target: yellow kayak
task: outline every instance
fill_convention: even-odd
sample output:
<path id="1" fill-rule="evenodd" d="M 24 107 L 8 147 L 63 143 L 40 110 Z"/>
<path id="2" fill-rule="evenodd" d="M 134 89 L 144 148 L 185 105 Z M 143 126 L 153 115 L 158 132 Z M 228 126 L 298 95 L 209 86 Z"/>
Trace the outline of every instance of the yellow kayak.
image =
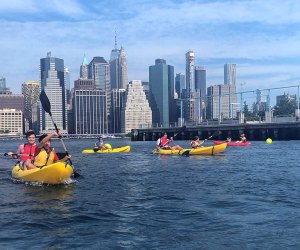
<path id="1" fill-rule="evenodd" d="M 227 143 L 222 143 L 224 144 L 215 145 L 213 146 L 201 147 L 194 149 L 185 149 L 178 151 L 180 150 L 170 150 L 160 149 L 153 153 L 172 155 L 172 154 L 187 155 L 213 155 L 218 154 L 224 152 L 227 146 Z"/>
<path id="2" fill-rule="evenodd" d="M 103 149 L 105 150 L 97 149 L 86 149 L 81 152 L 87 154 L 96 153 L 113 153 L 126 152 L 130 152 L 130 147 L 129 145 L 127 146 L 119 147 L 119 148 Z"/>
<path id="3" fill-rule="evenodd" d="M 56 163 L 42 167 L 41 169 L 39 168 L 27 170 L 21 170 L 19 164 L 15 165 L 12 170 L 12 176 L 13 178 L 27 182 L 36 182 L 48 184 L 61 184 L 68 180 L 71 176 L 73 172 L 73 170 L 72 166 L 64 162 L 56 162 Z"/>

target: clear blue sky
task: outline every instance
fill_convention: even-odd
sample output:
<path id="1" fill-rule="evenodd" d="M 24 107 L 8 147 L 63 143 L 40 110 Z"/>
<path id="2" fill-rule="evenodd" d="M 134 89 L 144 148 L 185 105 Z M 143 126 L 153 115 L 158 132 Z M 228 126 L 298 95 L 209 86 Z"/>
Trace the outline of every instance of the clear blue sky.
<path id="1" fill-rule="evenodd" d="M 173 65 L 176 73 L 185 73 L 185 54 L 189 49 L 194 50 L 196 57 L 196 64 L 205 67 L 207 71 L 207 85 L 223 84 L 223 64 L 228 63 L 237 63 L 237 84 L 239 89 L 240 83 L 245 82 L 244 90 L 295 85 L 300 84 L 300 1 L 296 0 L 237 0 L 197 0 L 193 1 L 165 0 L 156 1 L 150 0 L 50 0 L 11 0 L 0 2 L 0 28 L 1 32 L 0 47 L 1 62 L 0 69 L 0 76 L 6 77 L 7 84 L 14 93 L 21 93 L 21 84 L 28 80 L 38 80 L 39 74 L 39 61 L 50 50 L 53 56 L 63 59 L 71 74 L 71 87 L 79 75 L 79 68 L 82 62 L 84 53 L 90 61 L 94 56 L 102 56 L 109 60 L 110 53 L 114 46 L 114 35 L 117 31 L 118 47 L 123 46 L 127 55 L 129 80 L 138 79 L 148 81 L 148 66 L 153 65 L 156 58 L 166 59 L 168 64 Z"/>

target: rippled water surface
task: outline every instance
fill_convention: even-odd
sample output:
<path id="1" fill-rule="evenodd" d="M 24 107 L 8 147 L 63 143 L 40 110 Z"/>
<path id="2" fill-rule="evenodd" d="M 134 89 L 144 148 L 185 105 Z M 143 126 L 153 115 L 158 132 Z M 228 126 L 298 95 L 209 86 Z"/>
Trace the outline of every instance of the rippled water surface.
<path id="1" fill-rule="evenodd" d="M 83 155 L 80 151 L 93 145 L 94 141 L 89 139 L 64 140 L 67 147 L 72 156 L 73 163 L 82 176 L 68 185 L 50 186 L 30 185 L 13 181 L 10 175 L 15 161 L 4 157 L 3 153 L 17 148 L 21 141 L 0 141 L 1 154 L 0 163 L 0 249 L 245 249 L 300 249 L 300 184 L 299 141 L 274 142 L 269 145 L 264 142 L 254 142 L 250 147 L 230 147 L 222 155 L 202 157 L 160 156 L 152 154 L 154 142 L 134 142 L 118 139 L 108 141 L 113 147 L 131 145 L 131 152 L 122 154 L 107 154 Z M 57 151 L 63 151 L 59 141 L 52 141 Z M 181 141 L 181 145 L 188 145 L 188 141 Z"/>

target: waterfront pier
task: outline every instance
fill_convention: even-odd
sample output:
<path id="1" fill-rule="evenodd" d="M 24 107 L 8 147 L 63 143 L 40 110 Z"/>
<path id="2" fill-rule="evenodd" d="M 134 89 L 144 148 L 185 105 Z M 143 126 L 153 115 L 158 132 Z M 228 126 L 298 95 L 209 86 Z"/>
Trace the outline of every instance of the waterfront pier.
<path id="1" fill-rule="evenodd" d="M 294 122 L 270 123 L 254 123 L 232 124 L 203 125 L 195 126 L 187 126 L 185 130 L 176 136 L 175 140 L 191 140 L 197 135 L 202 139 L 206 139 L 216 131 L 220 131 L 219 135 L 211 139 L 218 140 L 224 140 L 228 137 L 230 137 L 234 140 L 238 140 L 241 133 L 245 133 L 248 140 L 251 141 L 263 141 L 270 137 L 273 140 L 300 140 L 300 124 L 299 120 Z M 131 141 L 154 141 L 161 137 L 162 137 L 163 133 L 167 131 L 168 137 L 174 136 L 180 127 L 165 128 L 161 127 L 159 128 L 137 129 L 133 129 L 131 135 Z"/>

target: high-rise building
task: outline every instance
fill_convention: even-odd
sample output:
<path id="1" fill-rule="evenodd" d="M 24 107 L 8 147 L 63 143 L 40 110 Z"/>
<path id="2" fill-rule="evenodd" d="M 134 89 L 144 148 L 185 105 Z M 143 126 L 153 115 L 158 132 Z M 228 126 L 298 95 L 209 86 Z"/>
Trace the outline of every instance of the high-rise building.
<path id="1" fill-rule="evenodd" d="M 154 101 L 153 103 L 154 107 L 150 106 L 153 112 L 152 117 L 153 123 L 157 123 L 159 125 L 168 126 L 176 121 L 177 117 L 176 116 L 176 106 L 174 98 L 174 67 L 166 64 L 166 60 L 162 59 L 155 59 L 155 65 L 149 66 L 149 84 L 151 93 L 153 97 Z"/>
<path id="2" fill-rule="evenodd" d="M 40 82 L 41 90 L 44 90 L 47 95 L 51 105 L 51 110 L 53 119 L 62 133 L 67 133 L 67 95 L 66 90 L 65 75 L 64 60 L 51 56 L 51 52 L 48 52 L 46 58 L 40 58 Z M 41 107 L 40 112 L 41 116 L 40 123 L 40 127 L 41 133 L 47 133 L 53 129 L 53 123 L 49 115 Z"/>
<path id="3" fill-rule="evenodd" d="M 195 53 L 191 50 L 186 53 L 186 83 L 187 95 L 190 96 L 190 93 L 195 91 Z"/>
<path id="4" fill-rule="evenodd" d="M 110 73 L 111 89 L 125 89 L 128 83 L 128 76 L 127 61 L 127 57 L 124 49 L 121 45 L 121 50 L 117 49 L 117 44 L 116 35 L 115 38 L 115 48 L 111 51 L 110 62 L 109 60 L 110 68 Z"/>
<path id="5" fill-rule="evenodd" d="M 223 84 L 221 85 L 217 85 L 211 86 L 207 88 L 207 112 L 208 118 L 213 119 L 224 120 L 222 119 L 236 118 L 237 114 L 237 105 L 236 86 L 234 85 L 227 85 Z"/>
<path id="6" fill-rule="evenodd" d="M 12 93 L 6 86 L 6 78 L 2 77 L 1 79 L 0 77 L 0 94 L 12 94 Z"/>
<path id="7" fill-rule="evenodd" d="M 23 134 L 23 115 L 21 110 L 11 109 L 1 109 L 0 107 L 0 135 L 8 135 L 13 136 L 11 135 L 16 135 L 18 136 Z"/>
<path id="8" fill-rule="evenodd" d="M 175 90 L 177 94 L 178 99 L 179 98 L 182 98 L 182 90 L 185 89 L 186 89 L 186 84 L 185 75 L 180 73 L 177 73 L 175 79 Z"/>
<path id="9" fill-rule="evenodd" d="M 40 87 L 39 83 L 35 81 L 27 81 L 22 84 L 22 93 L 24 96 L 24 113 L 25 131 L 26 131 L 30 129 L 33 129 L 33 105 L 39 101 Z"/>
<path id="10" fill-rule="evenodd" d="M 206 93 L 206 71 L 203 67 L 195 66 L 195 90 L 200 91 L 200 96 L 201 94 L 202 99 L 205 99 Z"/>
<path id="11" fill-rule="evenodd" d="M 224 84 L 227 85 L 236 85 L 236 64 L 225 64 L 224 67 Z"/>
<path id="12" fill-rule="evenodd" d="M 88 79 L 88 67 L 89 63 L 85 55 L 84 56 L 83 61 L 81 66 L 80 67 L 80 78 L 83 79 Z"/>
<path id="13" fill-rule="evenodd" d="M 128 84 L 127 89 L 124 100 L 124 107 L 122 110 L 122 133 L 130 133 L 132 129 L 141 128 L 146 128 L 151 127 L 152 123 L 152 112 L 148 101 L 144 92 L 142 84 L 140 80 L 134 80 Z"/>
<path id="14" fill-rule="evenodd" d="M 74 92 L 73 103 L 73 107 L 74 123 L 75 127 L 74 129 L 76 134 L 108 134 L 107 112 L 106 114 L 107 109 L 106 104 L 106 93 L 104 90 L 96 89 L 89 89 L 77 88 L 75 83 Z"/>
<path id="15" fill-rule="evenodd" d="M 106 97 L 106 102 L 105 107 L 107 108 L 106 113 L 109 117 L 110 115 L 111 99 L 111 95 L 110 90 L 111 92 L 110 79 L 110 67 L 106 60 L 102 57 L 94 57 L 90 63 L 89 62 L 88 71 L 89 79 L 93 79 L 95 83 L 97 89 L 104 91 L 105 91 Z"/>
<path id="16" fill-rule="evenodd" d="M 125 89 L 112 89 L 111 94 L 112 105 L 111 106 L 112 111 L 111 112 L 111 121 L 112 127 L 111 132 L 114 133 L 121 133 L 122 129 L 121 128 L 122 121 L 121 123 L 121 112 L 124 106 Z"/>

